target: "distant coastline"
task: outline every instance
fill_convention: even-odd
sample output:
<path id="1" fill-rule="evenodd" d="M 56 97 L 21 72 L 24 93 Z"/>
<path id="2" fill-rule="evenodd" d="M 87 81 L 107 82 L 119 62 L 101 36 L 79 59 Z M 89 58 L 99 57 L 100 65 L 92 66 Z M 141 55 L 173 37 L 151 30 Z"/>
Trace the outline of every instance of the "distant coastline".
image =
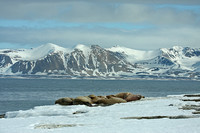
<path id="1" fill-rule="evenodd" d="M 169 77 L 171 76 L 165 77 L 157 77 L 153 76 L 155 77 L 153 78 L 149 76 L 141 76 L 141 77 L 137 75 L 138 76 L 132 77 L 134 76 L 130 77 L 91 77 L 75 76 L 77 77 L 73 76 L 66 76 L 62 75 L 64 76 L 58 75 L 49 75 L 51 76 L 47 75 L 0 75 L 0 78 L 3 79 L 9 78 L 12 79 L 72 79 L 77 80 L 75 79 L 80 80 L 159 80 L 163 81 L 167 80 L 166 81 L 170 80 L 175 81 L 181 80 L 196 81 L 200 81 L 200 78 L 196 78 L 182 77 Z"/>

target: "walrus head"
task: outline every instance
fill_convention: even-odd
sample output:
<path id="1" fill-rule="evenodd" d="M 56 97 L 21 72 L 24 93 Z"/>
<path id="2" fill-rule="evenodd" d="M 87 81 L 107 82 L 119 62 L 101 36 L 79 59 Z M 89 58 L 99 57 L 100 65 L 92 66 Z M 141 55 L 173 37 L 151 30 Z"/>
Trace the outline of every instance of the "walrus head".
<path id="1" fill-rule="evenodd" d="M 98 96 L 96 96 L 92 94 L 88 96 L 89 98 L 93 99 L 97 97 Z"/>

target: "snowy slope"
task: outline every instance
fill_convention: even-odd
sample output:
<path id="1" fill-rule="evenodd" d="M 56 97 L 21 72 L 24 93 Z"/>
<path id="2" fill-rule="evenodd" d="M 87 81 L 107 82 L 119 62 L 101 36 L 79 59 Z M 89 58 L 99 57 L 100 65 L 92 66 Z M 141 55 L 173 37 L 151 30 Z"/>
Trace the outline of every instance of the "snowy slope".
<path id="1" fill-rule="evenodd" d="M 160 51 L 158 50 L 152 51 L 148 51 L 136 50 L 124 47 L 116 46 L 115 47 L 107 48 L 107 50 L 114 52 L 118 52 L 124 54 L 129 62 L 136 63 L 137 61 L 146 60 L 154 58 L 160 54 Z"/>
<path id="2" fill-rule="evenodd" d="M 178 46 L 174 46 L 174 47 L 170 49 L 162 48 L 161 50 L 163 55 L 167 57 L 174 62 L 179 65 L 181 69 L 194 70 L 193 64 L 194 64 L 199 61 L 200 61 L 200 57 L 198 56 L 187 56 L 187 52 L 190 52 L 188 51 L 195 53 L 193 50 L 194 50 L 194 49 L 186 47 L 186 48 Z M 196 49 L 196 50 L 200 51 L 197 49 Z"/>
<path id="3" fill-rule="evenodd" d="M 26 49 L 12 50 L 8 50 L 6 51 L 9 51 L 5 54 L 11 57 L 12 59 L 17 60 L 36 60 L 46 57 L 47 55 L 61 51 L 65 53 L 68 53 L 72 50 L 65 48 L 61 47 L 57 45 L 51 43 L 47 43 L 49 44 L 42 45 L 38 47 L 30 49 Z M 5 52 L 6 50 L 1 50 L 0 49 L 0 54 L 6 53 Z"/>

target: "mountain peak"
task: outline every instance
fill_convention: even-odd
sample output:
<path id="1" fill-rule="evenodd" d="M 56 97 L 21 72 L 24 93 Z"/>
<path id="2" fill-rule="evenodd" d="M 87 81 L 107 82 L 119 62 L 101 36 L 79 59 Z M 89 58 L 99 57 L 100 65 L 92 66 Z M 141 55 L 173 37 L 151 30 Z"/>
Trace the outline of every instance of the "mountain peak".
<path id="1" fill-rule="evenodd" d="M 77 44 L 79 45 L 75 45 L 77 46 L 73 49 L 78 49 L 82 51 L 87 50 L 85 49 L 89 49 L 89 47 L 85 45 L 81 44 Z"/>
<path id="2" fill-rule="evenodd" d="M 183 47 L 181 46 L 173 46 L 172 49 L 177 50 L 175 51 L 183 50 Z"/>
<path id="3" fill-rule="evenodd" d="M 57 45 L 52 43 L 46 43 L 48 44 L 44 44 L 40 46 L 49 47 L 61 47 Z"/>
<path id="4" fill-rule="evenodd" d="M 91 48 L 94 49 L 103 49 L 98 45 L 91 45 Z"/>
<path id="5" fill-rule="evenodd" d="M 45 44 L 33 49 L 34 51 L 34 49 L 37 50 L 41 50 L 46 53 L 47 52 L 48 53 L 62 51 L 66 51 L 67 49 L 52 43 L 49 43 Z"/>

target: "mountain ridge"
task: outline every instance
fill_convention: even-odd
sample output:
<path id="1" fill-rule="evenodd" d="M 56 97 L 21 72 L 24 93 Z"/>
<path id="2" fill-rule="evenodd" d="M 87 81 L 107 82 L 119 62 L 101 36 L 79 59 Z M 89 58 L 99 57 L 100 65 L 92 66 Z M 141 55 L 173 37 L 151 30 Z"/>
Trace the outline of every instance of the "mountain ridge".
<path id="1" fill-rule="evenodd" d="M 98 45 L 94 45 L 88 46 L 80 44 L 75 47 L 71 49 L 58 46 L 58 45 L 49 43 L 35 48 L 29 49 L 20 49 L 16 50 L 8 49 L 0 49 L 0 75 L 3 76 L 7 75 L 22 76 L 28 76 L 40 75 L 47 76 L 63 76 L 69 77 L 104 78 L 142 78 L 169 78 L 167 77 L 177 78 L 200 79 L 200 48 L 193 48 L 187 47 L 175 46 L 171 48 L 161 48 L 157 50 L 151 51 L 145 51 L 132 49 L 124 47 L 117 46 L 109 48 L 103 48 Z"/>

